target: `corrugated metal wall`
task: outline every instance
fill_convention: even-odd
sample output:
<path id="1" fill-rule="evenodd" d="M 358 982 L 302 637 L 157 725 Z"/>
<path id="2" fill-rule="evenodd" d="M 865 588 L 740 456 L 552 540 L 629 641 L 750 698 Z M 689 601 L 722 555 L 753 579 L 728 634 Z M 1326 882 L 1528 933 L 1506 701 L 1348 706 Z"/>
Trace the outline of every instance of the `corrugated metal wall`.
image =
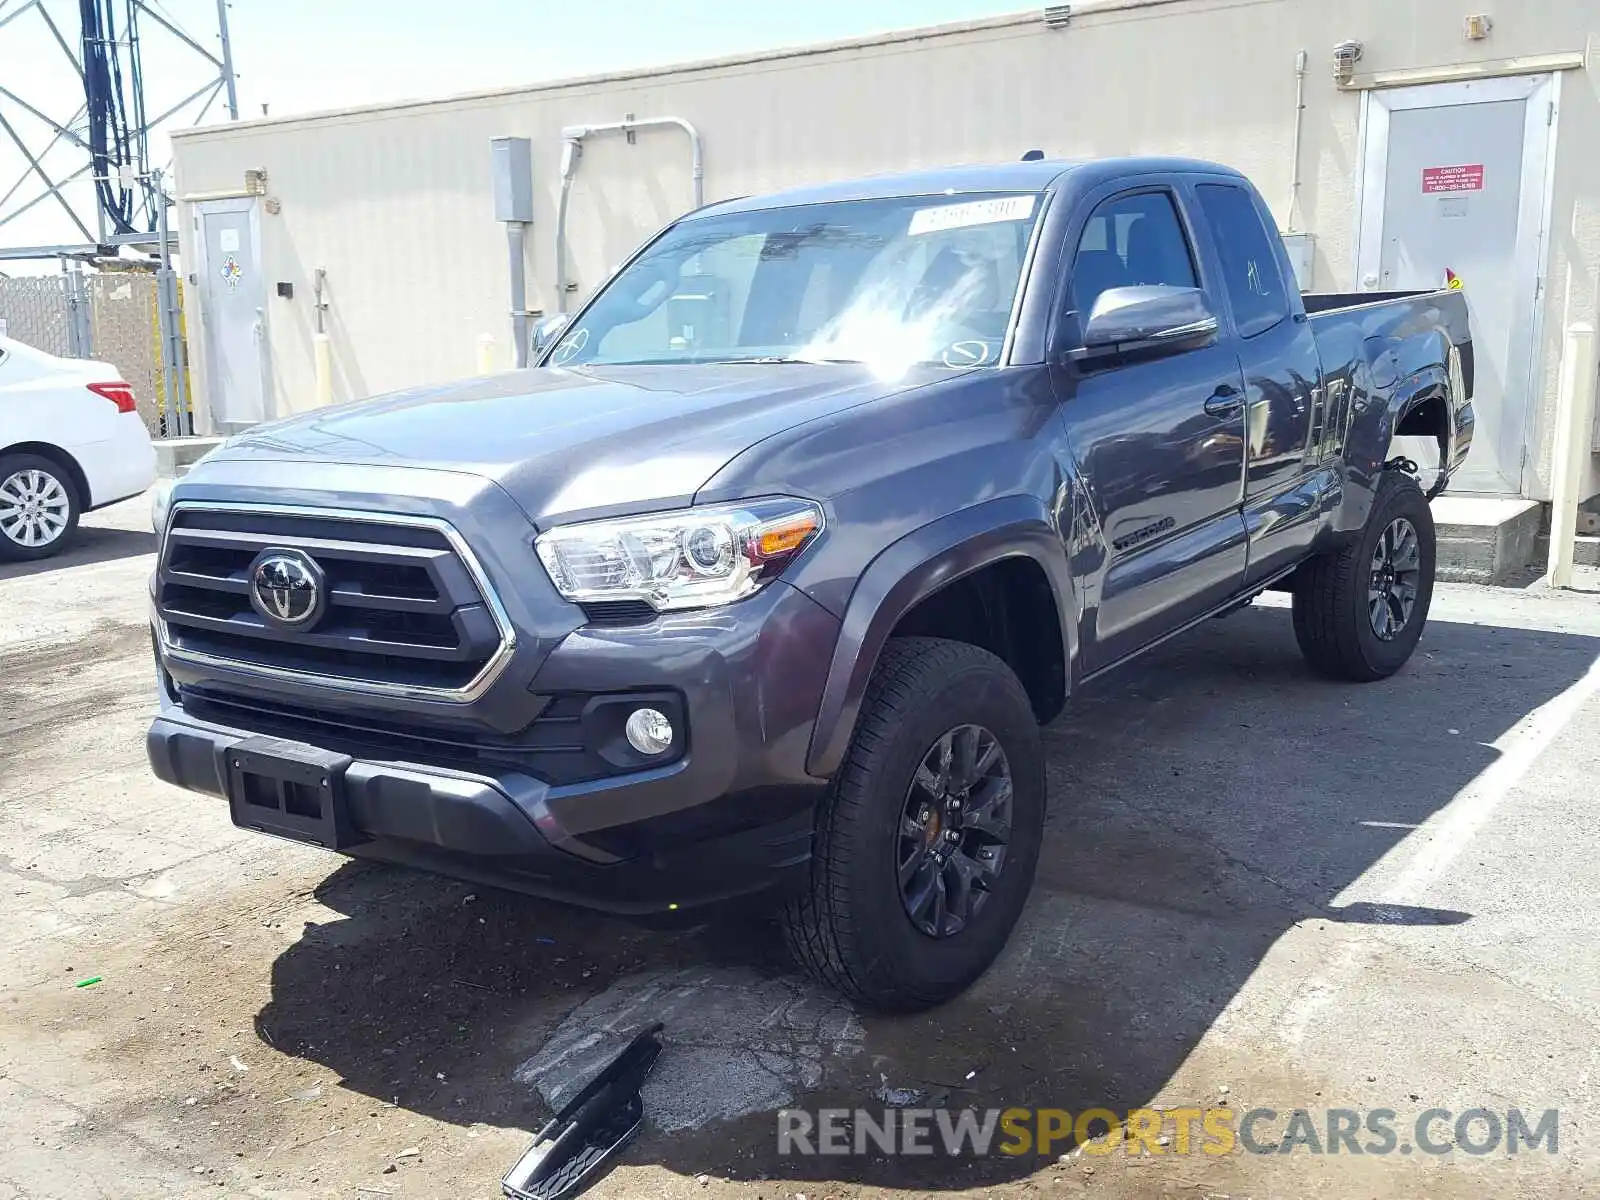
<path id="1" fill-rule="evenodd" d="M 966 161 L 1013 158 L 1032 146 L 1063 156 L 1159 152 L 1217 159 L 1250 173 L 1283 221 L 1288 217 L 1297 51 L 1310 53 L 1299 226 L 1316 235 L 1315 287 L 1326 290 L 1352 288 L 1360 95 L 1334 86 L 1330 47 L 1348 37 L 1365 42 L 1361 71 L 1389 71 L 1584 49 L 1600 24 L 1600 11 L 1581 0 L 1527 0 L 1497 16 L 1490 41 L 1468 43 L 1456 0 L 1091 0 L 1075 5 L 1068 29 L 1048 31 L 1036 14 L 811 51 L 438 102 L 214 128 L 176 138 L 179 190 L 186 195 L 239 191 L 246 169 L 265 169 L 278 214 L 262 216 L 262 265 L 268 276 L 269 373 L 279 414 L 307 407 L 312 398 L 312 273 L 327 268 L 336 400 L 468 374 L 475 370 L 477 338 L 492 333 L 504 364 L 509 358 L 505 242 L 490 200 L 490 138 L 510 134 L 533 139 L 536 207 L 528 254 L 531 305 L 555 310 L 553 241 L 563 126 L 674 114 L 694 122 L 705 136 L 706 196 L 711 200 L 823 179 Z M 587 142 L 572 193 L 569 262 L 580 291 L 592 288 L 643 238 L 688 207 L 691 194 L 687 142 L 671 130 Z M 1600 269 L 1600 158 L 1580 148 L 1600 144 L 1600 103 L 1592 70 L 1564 92 L 1546 342 L 1574 317 L 1593 314 Z M 278 281 L 294 283 L 291 301 L 272 295 Z M 1547 345 L 1545 421 L 1554 377 Z"/>

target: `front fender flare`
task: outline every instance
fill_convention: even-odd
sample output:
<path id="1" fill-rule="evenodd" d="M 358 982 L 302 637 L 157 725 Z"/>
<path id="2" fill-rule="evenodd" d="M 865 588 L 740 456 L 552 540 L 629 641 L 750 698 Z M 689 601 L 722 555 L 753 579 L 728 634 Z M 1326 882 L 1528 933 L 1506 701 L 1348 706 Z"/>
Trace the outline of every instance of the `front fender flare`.
<path id="1" fill-rule="evenodd" d="M 1043 504 L 1036 498 L 1018 495 L 998 498 L 957 512 L 914 530 L 889 546 L 866 567 L 850 596 L 832 658 L 807 759 L 808 774 L 823 778 L 833 775 L 843 763 L 871 674 L 894 627 L 917 603 L 958 579 L 1006 558 L 1027 557 L 1038 563 L 1049 581 L 1057 609 L 1068 678 L 1063 683 L 1070 689 L 1071 666 L 1076 660 L 1076 609 L 1069 566 L 1063 543 Z"/>

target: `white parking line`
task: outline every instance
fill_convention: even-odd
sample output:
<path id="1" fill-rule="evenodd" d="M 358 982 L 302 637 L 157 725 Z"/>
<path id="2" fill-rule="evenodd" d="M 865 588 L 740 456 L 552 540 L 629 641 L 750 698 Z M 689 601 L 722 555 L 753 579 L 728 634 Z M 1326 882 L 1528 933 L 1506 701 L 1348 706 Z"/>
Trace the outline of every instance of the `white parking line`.
<path id="1" fill-rule="evenodd" d="M 1500 756 L 1412 835 L 1401 841 L 1379 865 L 1404 863 L 1377 900 L 1378 904 L 1402 905 L 1418 903 L 1430 887 L 1444 875 L 1548 747 L 1588 701 L 1600 692 L 1600 660 L 1598 656 L 1581 678 L 1512 726 L 1490 745 Z M 1292 1048 L 1300 1045 L 1317 1017 L 1379 952 L 1370 937 L 1358 932 L 1348 937 L 1333 956 L 1329 968 L 1304 980 L 1288 1004 L 1280 1021 L 1280 1035 Z M 1362 887 L 1358 879 L 1337 898 L 1335 904 L 1346 904 Z"/>
<path id="2" fill-rule="evenodd" d="M 1432 883 L 1442 876 L 1537 760 L 1589 699 L 1600 692 L 1600 656 L 1580 679 L 1528 715 L 1490 744 L 1500 756 L 1422 827 L 1419 837 L 1408 838 L 1395 849 L 1410 853 L 1410 860 L 1384 891 L 1380 902 L 1395 904 L 1415 903 Z"/>

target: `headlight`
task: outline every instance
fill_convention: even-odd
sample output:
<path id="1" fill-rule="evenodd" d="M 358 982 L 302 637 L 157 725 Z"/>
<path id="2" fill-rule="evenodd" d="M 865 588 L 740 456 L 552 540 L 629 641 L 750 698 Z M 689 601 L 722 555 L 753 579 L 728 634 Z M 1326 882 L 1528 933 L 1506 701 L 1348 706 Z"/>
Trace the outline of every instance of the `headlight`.
<path id="1" fill-rule="evenodd" d="M 644 600 L 660 612 L 723 605 L 752 594 L 780 573 L 823 529 L 823 513 L 816 504 L 793 499 L 773 499 L 557 527 L 537 537 L 536 550 L 558 591 L 571 602 Z"/>
<path id="2" fill-rule="evenodd" d="M 174 484 L 172 480 L 160 479 L 153 485 L 151 492 L 151 513 L 152 529 L 159 540 L 163 535 L 171 505 L 171 496 Z"/>

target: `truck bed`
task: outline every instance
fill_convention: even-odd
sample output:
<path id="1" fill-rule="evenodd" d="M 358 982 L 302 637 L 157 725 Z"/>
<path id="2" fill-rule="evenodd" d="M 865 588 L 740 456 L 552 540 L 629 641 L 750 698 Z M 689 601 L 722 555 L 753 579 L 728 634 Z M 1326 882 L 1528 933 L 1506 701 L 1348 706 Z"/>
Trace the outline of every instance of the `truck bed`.
<path id="1" fill-rule="evenodd" d="M 1302 300 L 1307 313 L 1314 315 L 1338 309 L 1352 308 L 1436 294 L 1428 290 L 1340 293 L 1302 293 Z M 1446 292 L 1450 289 L 1439 289 Z"/>
<path id="2" fill-rule="evenodd" d="M 1302 300 L 1323 351 L 1332 349 L 1334 341 L 1356 335 L 1362 339 L 1365 355 L 1335 354 L 1329 361 L 1359 357 L 1374 358 L 1381 348 L 1370 343 L 1370 339 L 1383 339 L 1399 378 L 1408 377 L 1429 366 L 1449 367 L 1450 349 L 1457 351 L 1464 378 L 1464 400 L 1472 396 L 1473 366 L 1468 303 L 1462 289 L 1420 291 L 1304 294 Z"/>

